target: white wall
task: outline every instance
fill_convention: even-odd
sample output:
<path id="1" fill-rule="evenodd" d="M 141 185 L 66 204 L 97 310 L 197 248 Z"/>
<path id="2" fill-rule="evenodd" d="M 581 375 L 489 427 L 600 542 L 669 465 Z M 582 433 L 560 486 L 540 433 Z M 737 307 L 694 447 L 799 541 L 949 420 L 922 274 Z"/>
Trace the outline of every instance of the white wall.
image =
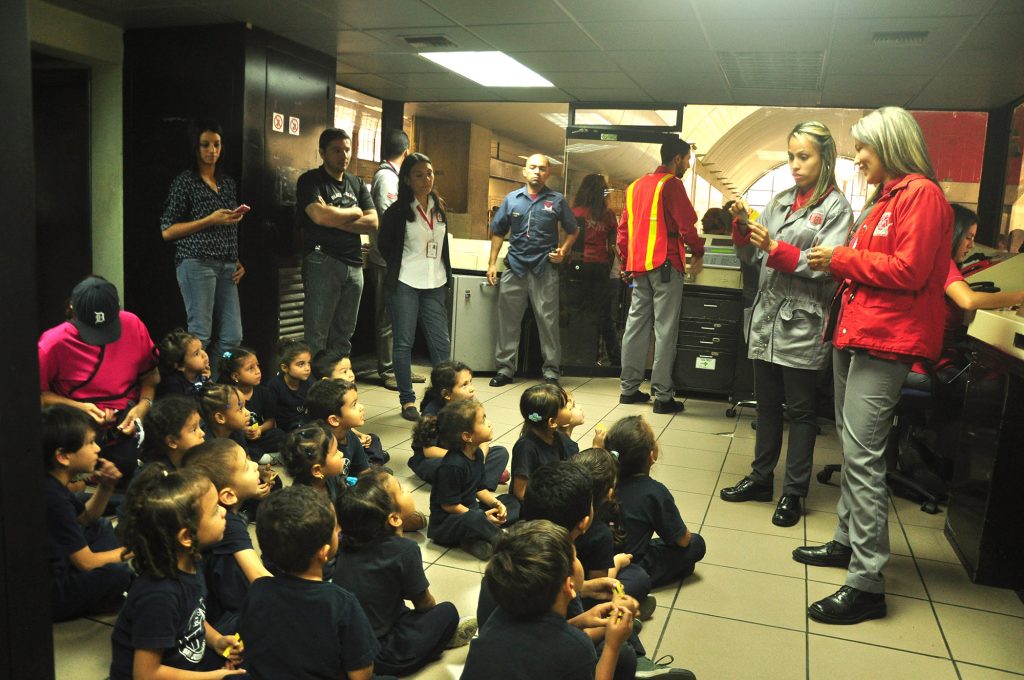
<path id="1" fill-rule="evenodd" d="M 104 276 L 118 287 L 123 299 L 124 262 L 123 243 L 123 118 L 122 110 L 123 32 L 119 27 L 37 0 L 29 0 L 29 25 L 32 49 L 90 66 L 90 114 L 91 122 L 90 151 L 92 246 L 93 272 Z"/>

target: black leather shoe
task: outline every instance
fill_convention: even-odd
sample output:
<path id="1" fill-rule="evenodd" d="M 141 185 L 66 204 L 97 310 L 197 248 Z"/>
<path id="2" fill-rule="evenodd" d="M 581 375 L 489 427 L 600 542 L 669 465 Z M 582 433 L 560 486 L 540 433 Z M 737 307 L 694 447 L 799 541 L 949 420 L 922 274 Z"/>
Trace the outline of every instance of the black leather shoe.
<path id="1" fill-rule="evenodd" d="M 683 403 L 672 399 L 665 400 L 655 399 L 653 406 L 653 412 L 657 414 L 672 414 L 684 411 L 685 409 Z"/>
<path id="2" fill-rule="evenodd" d="M 501 387 L 513 383 L 513 378 L 504 374 L 500 373 L 496 373 L 494 377 L 490 379 L 489 384 L 492 387 Z"/>
<path id="3" fill-rule="evenodd" d="M 730 502 L 742 502 L 751 500 L 762 501 L 770 501 L 773 497 L 773 489 L 771 485 L 759 484 L 747 476 L 734 486 L 720 489 L 720 497 L 724 500 Z"/>
<path id="4" fill-rule="evenodd" d="M 800 520 L 803 513 L 802 506 L 801 497 L 795 495 L 785 494 L 780 498 L 772 518 L 772 523 L 777 526 L 784 527 L 788 527 L 796 525 Z"/>
<path id="5" fill-rule="evenodd" d="M 545 384 L 560 386 L 559 377 L 548 376 L 543 379 Z"/>
<path id="6" fill-rule="evenodd" d="M 847 568 L 852 556 L 852 549 L 836 541 L 830 541 L 824 545 L 814 546 L 803 546 L 795 549 L 792 554 L 794 560 L 812 566 L 831 566 Z"/>
<path id="7" fill-rule="evenodd" d="M 837 592 L 810 605 L 808 609 L 808 615 L 813 619 L 822 623 L 843 625 L 852 624 L 871 619 L 882 618 L 886 616 L 887 610 L 884 593 L 871 593 L 844 585 Z"/>
<path id="8" fill-rule="evenodd" d="M 638 390 L 631 394 L 620 394 L 619 399 L 619 404 L 628 404 L 645 403 L 651 400 L 650 394 Z"/>

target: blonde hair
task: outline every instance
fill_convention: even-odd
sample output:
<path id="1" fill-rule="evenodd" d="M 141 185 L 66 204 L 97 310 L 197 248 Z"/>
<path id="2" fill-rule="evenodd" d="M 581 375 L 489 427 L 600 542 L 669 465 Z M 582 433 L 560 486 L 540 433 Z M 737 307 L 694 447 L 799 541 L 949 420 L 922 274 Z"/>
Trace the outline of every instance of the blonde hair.
<path id="1" fill-rule="evenodd" d="M 882 107 L 866 115 L 851 127 L 851 133 L 856 141 L 873 149 L 889 174 L 898 177 L 913 173 L 920 174 L 937 183 L 930 158 L 920 126 L 910 113 L 899 107 Z M 875 204 L 883 189 L 881 183 L 872 195 L 867 205 Z"/>
<path id="2" fill-rule="evenodd" d="M 806 137 L 814 143 L 821 157 L 821 166 L 818 178 L 808 205 L 813 206 L 822 200 L 832 187 L 837 186 L 835 171 L 837 154 L 835 142 L 831 132 L 827 126 L 817 121 L 806 121 L 796 125 L 788 135 L 787 140 L 791 139 L 796 136 Z"/>

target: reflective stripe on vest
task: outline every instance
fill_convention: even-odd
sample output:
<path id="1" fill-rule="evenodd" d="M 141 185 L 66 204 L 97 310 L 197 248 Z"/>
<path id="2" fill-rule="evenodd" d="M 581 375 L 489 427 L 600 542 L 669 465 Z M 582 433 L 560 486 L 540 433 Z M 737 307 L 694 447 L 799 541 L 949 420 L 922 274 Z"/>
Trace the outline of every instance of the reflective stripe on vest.
<path id="1" fill-rule="evenodd" d="M 658 180 L 656 185 L 648 221 L 644 254 L 645 271 L 650 271 L 654 269 L 654 257 L 658 236 L 658 220 L 660 212 L 660 199 L 663 187 L 666 182 L 675 176 L 671 174 L 666 174 Z M 634 262 L 634 254 L 636 246 L 636 218 L 633 206 L 633 192 L 638 180 L 628 186 L 626 199 L 629 217 L 627 225 L 628 229 L 628 240 L 627 266 L 631 267 Z"/>

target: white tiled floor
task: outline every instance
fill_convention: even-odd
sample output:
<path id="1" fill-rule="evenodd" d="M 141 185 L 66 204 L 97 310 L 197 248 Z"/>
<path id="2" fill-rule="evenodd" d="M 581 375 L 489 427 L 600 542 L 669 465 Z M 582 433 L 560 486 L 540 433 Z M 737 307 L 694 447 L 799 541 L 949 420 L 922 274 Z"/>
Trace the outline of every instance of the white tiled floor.
<path id="1" fill-rule="evenodd" d="M 793 547 L 831 539 L 837 490 L 812 480 L 806 518 L 794 528 L 780 528 L 770 524 L 773 503 L 724 504 L 716 491 L 737 481 L 749 470 L 754 442 L 750 411 L 727 419 L 723 402 L 687 399 L 685 412 L 674 416 L 653 415 L 649 406 L 619 406 L 616 379 L 567 378 L 563 381 L 586 411 L 587 421 L 574 436 L 588 446 L 596 423 L 609 425 L 622 416 L 642 412 L 654 426 L 663 453 L 652 474 L 672 490 L 687 524 L 704 535 L 709 549 L 704 561 L 683 585 L 657 591 L 659 607 L 640 635 L 652 659 L 668 654 L 703 680 L 840 680 L 844 679 L 1007 680 L 1024 677 L 1024 606 L 1014 592 L 971 584 L 942 533 L 944 515 L 928 516 L 907 500 L 893 499 L 889 518 L 893 557 L 887 569 L 889 617 L 852 626 L 834 627 L 809 622 L 804 613 L 809 603 L 834 591 L 844 578 L 842 570 L 807 567 L 791 561 Z M 54 627 L 57 677 L 64 680 L 106 678 L 112 617 L 61 624 Z M 429 490 L 407 467 L 410 427 L 399 415 L 397 393 L 365 384 L 359 394 L 369 411 L 365 431 L 377 433 L 392 456 L 391 467 L 413 493 L 419 509 L 428 509 Z M 409 535 L 420 544 L 431 588 L 438 600 L 452 600 L 464 616 L 474 613 L 483 563 L 458 550 L 440 548 L 420 534 Z M 477 395 L 495 426 L 496 441 L 511 449 L 521 427 L 517 403 L 525 381 L 494 390 L 482 376 L 476 380 Z M 415 677 L 435 679 L 458 678 L 467 649 L 453 650 Z M 815 468 L 842 460 L 834 430 L 827 426 L 817 442 Z"/>

